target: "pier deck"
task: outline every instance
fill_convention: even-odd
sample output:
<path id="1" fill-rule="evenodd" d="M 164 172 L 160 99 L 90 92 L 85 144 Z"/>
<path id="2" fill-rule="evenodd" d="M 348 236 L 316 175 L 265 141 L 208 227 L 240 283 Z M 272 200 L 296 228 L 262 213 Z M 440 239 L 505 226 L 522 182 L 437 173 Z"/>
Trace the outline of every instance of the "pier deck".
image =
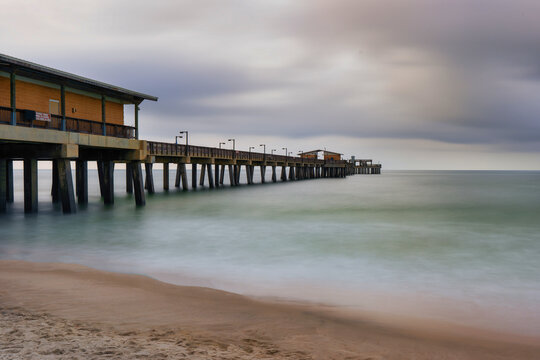
<path id="1" fill-rule="evenodd" d="M 171 164 L 176 165 L 175 187 L 187 190 L 204 184 L 206 177 L 209 188 L 218 188 L 224 184 L 225 170 L 227 170 L 230 186 L 238 186 L 242 175 L 249 185 L 254 183 L 255 168 L 259 167 L 261 182 L 291 181 L 321 178 L 340 178 L 355 174 L 379 174 L 381 166 L 369 163 L 340 160 L 326 160 L 199 146 L 139 140 L 121 136 L 106 136 L 71 130 L 62 131 L 54 128 L 31 127 L 24 123 L 16 126 L 0 123 L 0 212 L 5 212 L 9 203 L 13 201 L 13 160 L 24 160 L 24 173 L 25 213 L 37 212 L 37 161 L 53 161 L 53 188 L 51 192 L 53 202 L 61 202 L 64 213 L 72 213 L 76 211 L 75 201 L 84 205 L 88 200 L 88 161 L 97 161 L 101 194 L 105 203 L 114 204 L 114 186 L 113 177 L 115 163 L 126 163 L 126 187 L 128 192 L 134 192 L 136 205 L 145 205 L 145 191 L 152 194 L 155 190 L 153 178 L 153 163 L 163 164 L 164 178 L 163 188 L 169 190 L 169 170 Z M 76 163 L 76 182 L 71 177 L 71 161 Z M 188 184 L 187 165 L 191 165 L 192 179 Z M 266 167 L 272 168 L 271 178 L 266 179 Z M 119 135 L 128 133 L 120 130 Z M 141 168 L 144 163 L 144 176 Z"/>

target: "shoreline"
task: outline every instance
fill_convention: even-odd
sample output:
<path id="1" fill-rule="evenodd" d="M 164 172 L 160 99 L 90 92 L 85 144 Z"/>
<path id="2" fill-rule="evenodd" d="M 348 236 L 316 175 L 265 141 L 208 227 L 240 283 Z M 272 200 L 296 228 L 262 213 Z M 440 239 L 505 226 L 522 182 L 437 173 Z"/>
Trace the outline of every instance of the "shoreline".
<path id="1" fill-rule="evenodd" d="M 50 351 L 57 358 L 79 356 L 86 358 L 94 348 L 94 355 L 104 351 L 115 352 L 114 358 L 128 358 L 158 354 L 190 358 L 227 358 L 348 359 L 400 359 L 405 358 L 428 359 L 445 357 L 455 359 L 530 359 L 540 353 L 540 346 L 533 339 L 415 319 L 394 318 L 386 316 L 370 316 L 344 311 L 340 308 L 300 302 L 254 298 L 202 287 L 172 285 L 145 276 L 106 272 L 75 264 L 43 263 L 9 260 L 0 260 L 0 307 L 3 326 L 0 339 L 12 339 L 12 344 L 1 344 L 1 349 L 40 356 L 40 351 Z M 29 341 L 30 334 L 42 334 L 38 341 Z M 0 359 L 9 354 L 0 349 Z M 51 332 L 60 334 L 56 337 L 47 337 Z M 22 344 L 16 342 L 20 338 L 28 340 Z"/>

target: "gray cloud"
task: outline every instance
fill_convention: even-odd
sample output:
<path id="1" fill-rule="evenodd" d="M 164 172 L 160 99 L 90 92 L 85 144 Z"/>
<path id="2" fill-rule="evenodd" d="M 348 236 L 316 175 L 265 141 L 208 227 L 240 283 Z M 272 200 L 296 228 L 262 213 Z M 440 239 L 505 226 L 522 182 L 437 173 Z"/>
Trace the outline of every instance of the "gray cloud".
<path id="1" fill-rule="evenodd" d="M 196 132 L 297 137 L 342 136 L 346 137 L 427 140 L 454 144 L 489 145 L 505 151 L 540 151 L 540 49 L 538 45 L 540 2 L 530 0 L 408 0 L 351 0 L 255 1 L 158 1 L 151 5 L 142 1 L 97 2 L 74 7 L 66 1 L 17 5 L 6 6 L 6 22 L 0 25 L 0 40 L 12 54 L 95 78 L 159 96 L 159 104 L 144 103 L 142 116 L 152 120 L 152 124 L 142 124 L 147 137 L 159 137 L 180 127 Z M 25 7 L 38 9 L 39 16 L 23 11 Z"/>

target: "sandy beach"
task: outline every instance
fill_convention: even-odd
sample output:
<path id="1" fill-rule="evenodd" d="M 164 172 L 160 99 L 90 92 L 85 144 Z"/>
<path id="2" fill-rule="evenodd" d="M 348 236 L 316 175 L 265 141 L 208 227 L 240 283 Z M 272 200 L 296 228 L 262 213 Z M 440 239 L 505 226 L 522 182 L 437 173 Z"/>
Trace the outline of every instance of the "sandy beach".
<path id="1" fill-rule="evenodd" d="M 410 321 L 378 321 L 368 316 L 351 315 L 334 308 L 319 305 L 282 303 L 260 300 L 208 288 L 177 286 L 161 282 L 144 276 L 104 272 L 73 264 L 37 263 L 18 261 L 0 261 L 0 359 L 95 359 L 104 358 L 127 359 L 139 358 L 204 359 L 534 359 L 540 354 L 540 347 L 531 339 L 507 336 L 469 329 L 462 329 Z"/>

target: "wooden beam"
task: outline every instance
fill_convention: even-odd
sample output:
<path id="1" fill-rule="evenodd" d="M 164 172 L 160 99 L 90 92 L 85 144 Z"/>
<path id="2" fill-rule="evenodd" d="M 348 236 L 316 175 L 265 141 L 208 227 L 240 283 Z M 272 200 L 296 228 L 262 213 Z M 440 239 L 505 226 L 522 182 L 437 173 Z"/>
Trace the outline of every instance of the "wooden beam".
<path id="1" fill-rule="evenodd" d="M 33 213 L 37 212 L 38 208 L 38 187 L 37 183 L 38 179 L 37 174 L 37 159 L 24 159 L 24 203 L 25 213 Z"/>

